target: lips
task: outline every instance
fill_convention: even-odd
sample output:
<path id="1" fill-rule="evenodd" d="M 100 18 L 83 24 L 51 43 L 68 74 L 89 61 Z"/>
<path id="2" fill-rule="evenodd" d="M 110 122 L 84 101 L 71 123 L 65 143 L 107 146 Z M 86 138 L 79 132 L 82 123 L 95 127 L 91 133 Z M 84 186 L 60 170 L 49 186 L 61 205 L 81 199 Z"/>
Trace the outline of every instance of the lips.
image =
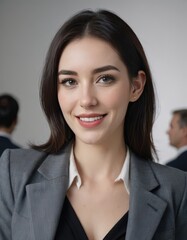
<path id="1" fill-rule="evenodd" d="M 86 114 L 82 114 L 78 116 L 77 117 L 77 118 L 81 126 L 86 128 L 90 128 L 95 127 L 101 124 L 103 120 L 106 115 L 107 114 L 88 114 L 90 115 Z"/>

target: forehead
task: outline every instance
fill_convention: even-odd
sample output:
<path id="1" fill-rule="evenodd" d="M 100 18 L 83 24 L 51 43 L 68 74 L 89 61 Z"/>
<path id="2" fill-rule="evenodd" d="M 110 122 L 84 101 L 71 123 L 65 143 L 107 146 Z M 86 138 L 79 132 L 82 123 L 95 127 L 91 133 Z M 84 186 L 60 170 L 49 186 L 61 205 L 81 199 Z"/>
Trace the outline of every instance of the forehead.
<path id="1" fill-rule="evenodd" d="M 78 63 L 90 64 L 89 63 L 93 64 L 94 63 L 96 64 L 95 60 L 97 59 L 97 64 L 99 65 L 100 63 L 103 64 L 103 62 L 110 64 L 118 63 L 123 63 L 120 58 L 117 52 L 110 44 L 103 40 L 95 37 L 89 36 L 84 37 L 79 39 L 76 39 L 69 43 L 62 52 L 59 64 L 68 64 L 73 65 L 73 63 L 76 63 L 76 67 Z"/>
<path id="2" fill-rule="evenodd" d="M 172 118 L 172 121 L 170 122 L 174 123 L 178 123 L 180 119 L 180 118 L 179 114 L 174 114 Z"/>
<path id="3" fill-rule="evenodd" d="M 89 35 L 84 36 L 79 38 L 76 38 L 69 42 L 69 43 L 64 49 L 64 51 L 68 49 L 66 48 L 72 47 L 70 48 L 74 47 L 78 46 L 76 45 L 80 46 L 84 45 L 85 47 L 88 46 L 93 45 L 93 48 L 96 50 L 98 49 L 94 48 L 95 44 L 96 45 L 103 48 L 107 48 L 116 52 L 115 48 L 107 41 L 104 40 L 104 39 L 97 37 Z"/>

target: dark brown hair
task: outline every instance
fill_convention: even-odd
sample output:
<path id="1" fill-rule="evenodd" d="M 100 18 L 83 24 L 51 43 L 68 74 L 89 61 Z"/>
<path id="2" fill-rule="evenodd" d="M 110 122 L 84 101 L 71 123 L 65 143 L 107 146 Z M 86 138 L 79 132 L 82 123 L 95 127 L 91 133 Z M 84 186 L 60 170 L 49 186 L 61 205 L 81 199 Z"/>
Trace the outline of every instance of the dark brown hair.
<path id="1" fill-rule="evenodd" d="M 19 105 L 18 102 L 12 95 L 8 94 L 3 94 L 1 95 L 0 96 L 0 127 L 10 128 L 14 122 L 15 123 L 17 121 L 17 117 L 19 109 Z"/>
<path id="2" fill-rule="evenodd" d="M 144 90 L 140 98 L 135 102 L 129 104 L 126 116 L 124 130 L 124 136 L 125 142 L 130 148 L 134 152 L 145 159 L 153 160 L 153 153 L 156 154 L 155 148 L 152 139 L 152 127 L 154 118 L 155 106 L 155 97 L 152 79 L 148 63 L 142 46 L 136 35 L 126 22 L 112 12 L 105 10 L 94 11 L 84 10 L 70 18 L 59 30 L 52 41 L 47 55 L 42 77 L 40 91 L 41 103 L 49 124 L 51 132 L 50 138 L 45 144 L 32 147 L 51 153 L 57 152 L 74 137 L 74 134 L 69 127 L 63 117 L 57 98 L 57 89 L 58 67 L 60 58 L 63 51 L 68 44 L 75 39 L 84 37 L 86 35 L 97 37 L 111 44 L 111 45 L 117 52 L 127 68 L 130 79 L 137 76 L 139 70 L 143 70 L 146 75 L 146 82 Z"/>

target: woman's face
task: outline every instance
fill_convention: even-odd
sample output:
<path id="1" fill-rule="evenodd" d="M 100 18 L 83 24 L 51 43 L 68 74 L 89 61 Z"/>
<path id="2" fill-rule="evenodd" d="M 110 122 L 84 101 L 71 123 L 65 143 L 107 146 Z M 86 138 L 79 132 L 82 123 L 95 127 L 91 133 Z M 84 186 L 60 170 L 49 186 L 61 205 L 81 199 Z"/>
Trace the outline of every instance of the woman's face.
<path id="1" fill-rule="evenodd" d="M 86 37 L 72 41 L 64 50 L 60 59 L 58 73 L 58 101 L 64 117 L 67 123 L 74 133 L 76 140 L 89 144 L 100 144 L 106 141 L 115 141 L 120 138 L 123 139 L 124 120 L 129 101 L 133 101 L 134 95 L 134 91 L 129 79 L 127 69 L 115 50 L 106 42 L 94 37 Z"/>

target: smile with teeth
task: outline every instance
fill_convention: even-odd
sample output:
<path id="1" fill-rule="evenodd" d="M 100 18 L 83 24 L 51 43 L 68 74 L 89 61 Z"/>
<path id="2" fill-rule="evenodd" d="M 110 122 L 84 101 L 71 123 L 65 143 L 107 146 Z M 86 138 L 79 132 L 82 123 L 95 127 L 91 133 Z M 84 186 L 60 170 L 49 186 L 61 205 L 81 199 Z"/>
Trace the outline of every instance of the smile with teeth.
<path id="1" fill-rule="evenodd" d="M 101 119 L 105 116 L 97 116 L 95 117 L 80 117 L 79 119 L 84 122 L 93 122 Z"/>

